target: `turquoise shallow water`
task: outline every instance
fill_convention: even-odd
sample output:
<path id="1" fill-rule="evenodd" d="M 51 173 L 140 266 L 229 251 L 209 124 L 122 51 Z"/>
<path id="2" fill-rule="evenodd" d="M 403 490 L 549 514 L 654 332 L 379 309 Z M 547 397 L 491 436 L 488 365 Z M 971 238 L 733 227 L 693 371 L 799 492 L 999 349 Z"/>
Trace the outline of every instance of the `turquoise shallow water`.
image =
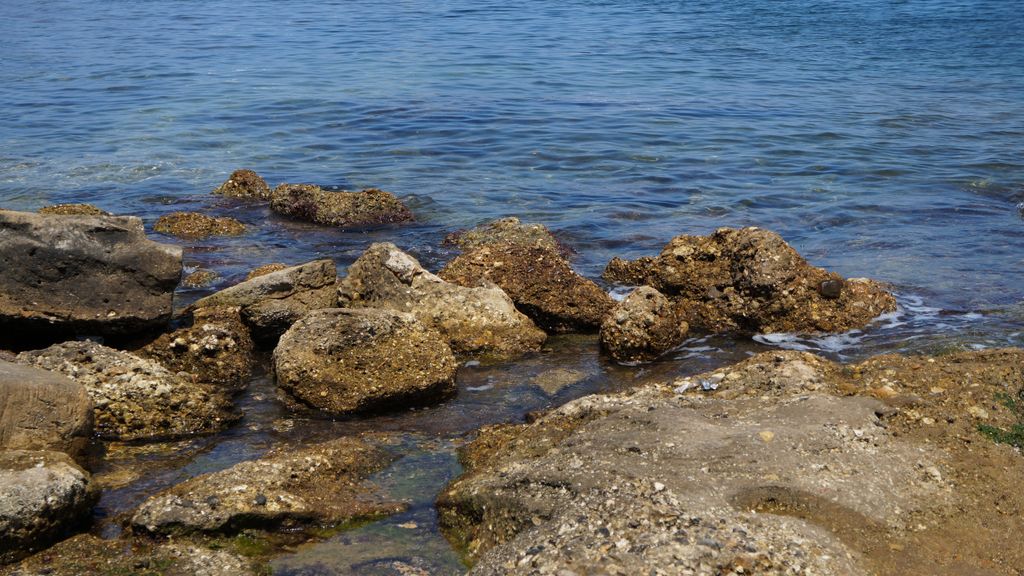
<path id="1" fill-rule="evenodd" d="M 483 422 L 518 419 L 523 413 L 588 391 L 616 388 L 636 379 L 694 371 L 769 346 L 805 347 L 845 359 L 881 352 L 1024 344 L 1024 162 L 1024 13 L 1015 2 L 925 0 L 848 2 L 789 0 L 493 2 L 489 1 L 203 2 L 0 0 L 0 205 L 25 210 L 56 202 L 90 202 L 115 212 L 141 215 L 148 224 L 171 210 L 196 209 L 233 215 L 253 227 L 246 237 L 189 244 L 185 263 L 216 269 L 228 284 L 259 263 L 330 256 L 344 267 L 372 241 L 392 240 L 435 269 L 451 255 L 439 242 L 446 232 L 509 214 L 546 224 L 578 252 L 573 265 L 595 278 L 610 257 L 653 254 L 676 233 L 707 233 L 719 226 L 756 225 L 777 230 L 812 262 L 850 276 L 871 276 L 894 284 L 902 310 L 862 332 L 811 340 L 776 334 L 752 343 L 697 339 L 652 367 L 617 368 L 597 357 L 591 342 L 558 342 L 554 360 L 592 375 L 553 397 L 524 384 L 545 362 L 465 371 L 458 400 L 439 408 L 342 428 L 392 428 L 417 447 L 423 435 L 433 440 L 412 452 L 441 478 L 450 472 L 451 442 Z M 211 198 L 208 193 L 237 167 L 255 168 L 273 185 L 285 181 L 387 189 L 401 196 L 417 213 L 418 223 L 398 228 L 343 233 L 280 220 L 265 209 Z M 298 438 L 320 425 L 299 422 L 285 434 L 264 436 L 238 429 L 206 446 L 184 467 L 168 463 L 166 478 L 219 467 L 262 450 L 276 439 Z M 366 552 L 386 541 L 434 550 L 440 540 L 422 517 L 419 530 L 372 526 L 333 550 L 377 567 Z M 257 393 L 247 425 L 263 431 L 280 415 Z M 310 562 L 331 571 L 331 549 L 316 548 Z M 111 514 L 133 501 L 107 498 Z M 425 480 L 421 505 L 441 480 Z M 280 566 L 295 573 L 301 554 Z"/>

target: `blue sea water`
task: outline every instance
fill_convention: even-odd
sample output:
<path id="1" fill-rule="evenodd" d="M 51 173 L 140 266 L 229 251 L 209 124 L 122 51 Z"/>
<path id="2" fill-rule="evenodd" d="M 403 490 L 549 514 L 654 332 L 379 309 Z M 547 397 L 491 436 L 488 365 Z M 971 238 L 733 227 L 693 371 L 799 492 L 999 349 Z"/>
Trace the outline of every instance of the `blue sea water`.
<path id="1" fill-rule="evenodd" d="M 868 330 L 822 340 L 770 334 L 759 343 L 821 350 L 845 358 L 883 351 L 1024 344 L 1024 14 L 1019 3 L 1005 0 L 781 0 L 571 1 L 411 0 L 291 1 L 0 0 L 0 206 L 25 210 L 57 202 L 90 202 L 113 212 L 141 215 L 149 225 L 162 213 L 185 209 L 235 215 L 254 230 L 241 239 L 189 244 L 186 264 L 217 269 L 229 283 L 257 264 L 329 256 L 345 266 L 373 241 L 392 240 L 436 269 L 451 253 L 439 245 L 444 233 L 508 214 L 546 224 L 577 250 L 575 268 L 595 279 L 610 257 L 655 254 L 674 234 L 705 234 L 720 226 L 756 225 L 777 231 L 813 263 L 849 275 L 890 281 L 900 295 L 902 310 Z M 264 208 L 213 199 L 208 193 L 238 167 L 254 168 L 271 183 L 307 182 L 351 188 L 380 187 L 400 195 L 418 214 L 414 225 L 359 232 L 324 230 L 278 219 Z M 713 356 L 730 346 L 700 340 L 667 361 Z"/>

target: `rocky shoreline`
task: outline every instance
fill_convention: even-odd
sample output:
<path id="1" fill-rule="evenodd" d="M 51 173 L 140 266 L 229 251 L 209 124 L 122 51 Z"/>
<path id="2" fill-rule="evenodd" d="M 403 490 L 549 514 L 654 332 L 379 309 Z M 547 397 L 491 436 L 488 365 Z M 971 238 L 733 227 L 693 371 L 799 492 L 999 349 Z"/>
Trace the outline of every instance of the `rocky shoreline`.
<path id="1" fill-rule="evenodd" d="M 0 285 L 0 561 L 2 574 L 158 573 L 175 574 L 261 574 L 284 541 L 297 544 L 357 522 L 403 511 L 407 504 L 383 495 L 372 478 L 399 456 L 372 432 L 299 446 L 276 446 L 260 457 L 190 478 L 151 495 L 123 519 L 123 533 L 114 541 L 86 534 L 99 489 L 88 471 L 110 441 L 144 444 L 218 433 L 240 420 L 236 396 L 247 387 L 259 358 L 269 358 L 279 403 L 296 414 L 355 419 L 435 405 L 455 395 L 458 367 L 467 363 L 511 362 L 541 350 L 549 336 L 590 332 L 610 362 L 649 363 L 695 335 L 719 334 L 737 340 L 768 332 L 819 334 L 861 329 L 897 306 L 894 296 L 879 281 L 846 278 L 811 265 L 776 233 L 756 228 L 720 229 L 707 236 L 677 235 L 658 256 L 609 262 L 603 279 L 636 289 L 618 303 L 598 283 L 572 270 L 571 250 L 544 227 L 506 218 L 446 238 L 460 253 L 435 274 L 392 243 L 374 243 L 339 277 L 333 259 L 261 266 L 240 283 L 205 296 L 173 319 L 171 303 L 182 281 L 182 248 L 149 240 L 139 218 L 114 216 L 89 205 L 62 205 L 28 213 L 0 210 L 0 258 L 8 271 Z M 1024 570 L 1024 554 L 1015 546 L 1024 500 L 1013 488 L 1024 469 L 1024 351 L 1007 349 L 924 357 L 881 356 L 848 366 L 800 352 L 768 352 L 707 373 L 576 399 L 521 423 L 484 427 L 460 453 L 465 471 L 436 500 L 441 527 L 478 574 L 958 574 L 975 565 L 997 575 Z M 378 189 L 336 192 L 305 184 L 270 187 L 253 171 L 238 170 L 213 193 L 246 202 L 262 202 L 283 216 L 329 227 L 399 226 L 415 216 L 396 196 Z M 153 230 L 174 238 L 247 234 L 243 223 L 221 216 L 179 212 L 157 221 Z M 537 380 L 555 390 L 584 376 L 564 370 Z M 261 541 L 255 554 L 236 545 L 242 537 Z"/>

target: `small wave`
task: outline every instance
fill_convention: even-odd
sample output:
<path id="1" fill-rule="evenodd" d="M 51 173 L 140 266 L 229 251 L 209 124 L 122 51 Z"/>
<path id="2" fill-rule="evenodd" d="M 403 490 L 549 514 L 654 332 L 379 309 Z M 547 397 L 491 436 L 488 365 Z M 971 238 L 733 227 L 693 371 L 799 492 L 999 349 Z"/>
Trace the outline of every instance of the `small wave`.
<path id="1" fill-rule="evenodd" d="M 621 302 L 633 292 L 637 288 L 634 286 L 617 286 L 612 288 L 608 293 L 611 298 L 617 302 Z"/>

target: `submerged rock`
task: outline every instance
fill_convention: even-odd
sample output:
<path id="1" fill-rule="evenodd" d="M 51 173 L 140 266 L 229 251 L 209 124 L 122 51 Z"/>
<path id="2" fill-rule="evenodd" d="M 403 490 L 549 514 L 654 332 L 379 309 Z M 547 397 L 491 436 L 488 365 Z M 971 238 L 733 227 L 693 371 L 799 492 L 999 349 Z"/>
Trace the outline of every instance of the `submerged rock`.
<path id="1" fill-rule="evenodd" d="M 492 282 L 504 290 L 512 299 L 518 308 L 547 332 L 578 332 L 595 331 L 614 304 L 611 298 L 593 282 L 578 275 L 558 252 L 540 245 L 530 245 L 505 242 L 498 242 L 484 245 L 460 255 L 447 264 L 438 274 L 444 280 L 465 286 L 475 286 L 485 282 Z"/>
<path id="2" fill-rule="evenodd" d="M 0 454 L 0 564 L 13 562 L 43 548 L 87 521 L 96 495 L 90 488 L 90 476 L 67 455 L 59 452 L 45 451 L 2 450 Z"/>
<path id="3" fill-rule="evenodd" d="M 776 233 L 756 228 L 733 229 L 722 228 L 709 236 L 677 236 L 666 246 L 658 257 L 628 262 L 616 259 L 609 264 L 605 276 L 619 281 L 628 280 L 630 284 L 648 284 L 673 299 L 686 314 L 690 324 L 713 332 L 732 331 L 747 334 L 781 332 L 839 332 L 862 327 L 881 314 L 895 310 L 895 299 L 878 283 L 864 279 L 844 280 L 838 275 L 810 265 Z"/>
<path id="4" fill-rule="evenodd" d="M 251 376 L 254 359 L 254 346 L 247 327 L 242 322 L 238 307 L 225 306 L 200 308 L 193 311 L 193 325 L 161 336 L 137 352 L 140 356 L 154 360 L 172 372 L 186 372 L 196 381 L 208 383 L 228 391 L 235 392 L 245 388 Z"/>
<path id="5" fill-rule="evenodd" d="M 214 190 L 212 194 L 235 198 L 265 200 L 270 200 L 271 192 L 265 180 L 255 172 L 248 169 L 238 169 L 231 174 L 228 179 Z"/>
<path id="6" fill-rule="evenodd" d="M 278 386 L 293 398 L 305 405 L 335 414 L 398 409 L 428 403 L 452 394 L 455 390 L 454 380 L 457 364 L 445 338 L 433 328 L 427 327 L 410 314 L 378 309 L 327 309 L 312 312 L 298 321 L 282 336 L 273 356 Z"/>
<path id="7" fill-rule="evenodd" d="M 228 394 L 218 387 L 194 381 L 190 376 L 177 374 L 152 361 L 89 341 L 76 341 L 55 345 L 43 350 L 24 352 L 17 356 L 18 362 L 39 367 L 66 375 L 85 388 L 93 402 L 96 433 L 102 438 L 114 440 L 148 440 L 165 439 L 218 431 L 236 420 Z"/>
<path id="8" fill-rule="evenodd" d="M 212 236 L 236 236 L 245 233 L 245 225 L 236 219 L 228 217 L 215 217 L 193 212 L 175 212 L 159 217 L 154 226 L 154 231 L 182 238 L 195 239 L 200 239 Z"/>
<path id="9" fill-rule="evenodd" d="M 273 190 L 271 197 L 271 209 L 283 215 L 323 225 L 341 227 L 354 227 L 413 221 L 413 215 L 405 205 L 390 193 L 374 188 L 354 192 L 344 191 L 326 191 L 315 185 L 307 184 L 281 184 Z"/>
<path id="10" fill-rule="evenodd" d="M 182 252 L 180 248 L 153 242 L 146 238 L 141 219 L 132 217 L 76 216 L 50 216 L 0 210 L 0 266 L 5 272 L 0 278 L 0 342 L 10 340 L 23 346 L 26 337 L 68 338 L 77 334 L 126 335 L 161 328 L 171 317 L 172 295 L 180 280 Z"/>
<path id="11" fill-rule="evenodd" d="M 248 527 L 285 530 L 308 526 L 321 527 L 338 525 L 347 521 L 380 516 L 401 511 L 405 505 L 379 497 L 377 486 L 367 480 L 369 475 L 385 467 L 394 459 L 382 450 L 356 438 L 342 438 L 302 448 L 288 447 L 279 449 L 257 460 L 243 462 L 220 472 L 198 476 L 150 498 L 138 508 L 131 520 L 134 530 L 165 535 L 195 533 L 232 533 Z"/>
<path id="12" fill-rule="evenodd" d="M 71 203 L 67 204 L 60 204 L 48 206 L 39 209 L 38 213 L 44 215 L 84 215 L 107 216 L 113 215 L 90 204 L 80 203 Z"/>
<path id="13" fill-rule="evenodd" d="M 651 360 L 681 343 L 685 338 L 688 331 L 688 326 L 671 302 L 657 290 L 648 286 L 642 286 L 634 291 L 615 307 L 602 324 L 600 332 L 601 345 L 616 361 L 627 362 Z"/>
<path id="14" fill-rule="evenodd" d="M 191 308 L 196 309 L 217 306 L 236 306 L 241 308 L 242 318 L 251 329 L 254 339 L 263 342 L 273 342 L 298 319 L 312 310 L 335 307 L 337 303 L 336 281 L 337 275 L 334 263 L 331 259 L 323 259 L 284 269 L 256 277 L 220 291 L 199 300 Z"/>
<path id="15" fill-rule="evenodd" d="M 244 280 L 250 280 L 274 272 L 286 269 L 289 265 L 282 263 L 270 263 L 258 267 L 250 271 Z"/>
<path id="16" fill-rule="evenodd" d="M 465 251 L 474 249 L 489 244 L 507 242 L 522 245 L 537 245 L 560 253 L 564 256 L 568 255 L 569 250 L 561 244 L 557 240 L 545 226 L 538 224 L 522 224 L 517 217 L 505 217 L 482 225 L 467 231 L 456 232 L 447 235 L 444 240 L 444 244 L 455 245 Z"/>
<path id="17" fill-rule="evenodd" d="M 184 278 L 181 285 L 187 288 L 203 288 L 211 285 L 219 278 L 219 274 L 213 270 L 203 269 L 198 269 Z"/>
<path id="18" fill-rule="evenodd" d="M 423 323 L 436 329 L 444 335 L 454 352 L 502 357 L 513 357 L 528 351 L 537 351 L 547 337 L 530 319 L 518 311 L 510 298 L 497 286 L 467 287 L 447 282 L 423 268 L 416 260 L 390 243 L 374 243 L 349 267 L 347 276 L 338 283 L 340 306 L 382 308 L 412 313 Z"/>
<path id="19" fill-rule="evenodd" d="M 65 452 L 79 459 L 90 441 L 93 429 L 93 405 L 83 386 L 57 373 L 0 360 L 0 449 L 39 450 L 49 450 Z"/>

